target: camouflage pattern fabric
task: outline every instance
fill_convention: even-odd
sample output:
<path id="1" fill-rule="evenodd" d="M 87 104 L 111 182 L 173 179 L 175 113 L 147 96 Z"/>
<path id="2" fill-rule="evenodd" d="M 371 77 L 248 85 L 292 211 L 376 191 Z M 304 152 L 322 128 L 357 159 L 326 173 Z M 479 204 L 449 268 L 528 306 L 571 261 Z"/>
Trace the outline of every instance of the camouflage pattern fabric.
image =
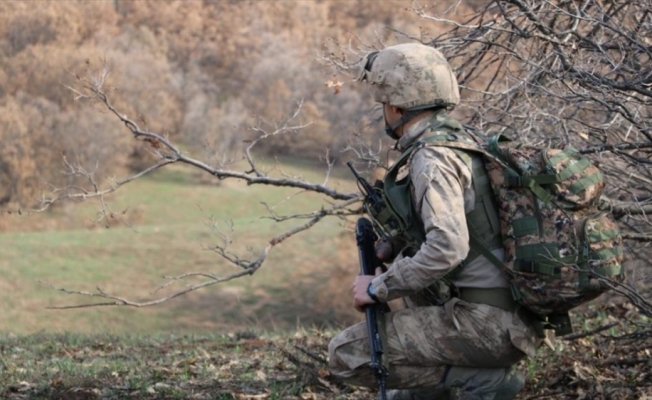
<path id="1" fill-rule="evenodd" d="M 499 214 L 508 267 L 513 277 L 513 282 L 520 293 L 518 301 L 537 314 L 546 315 L 564 313 L 580 304 L 595 298 L 609 288 L 600 281 L 600 277 L 612 277 L 621 282 L 624 278 L 621 265 L 623 255 L 621 238 L 616 224 L 609 214 L 600 212 L 595 205 L 605 185 L 599 170 L 595 165 L 572 148 L 562 149 L 522 147 L 502 147 L 501 154 L 508 167 L 495 159 L 487 163 L 487 170 L 499 203 Z M 533 182 L 534 191 L 522 178 L 510 179 L 510 171 L 516 172 L 521 178 L 544 176 L 540 182 L 557 181 L 550 183 Z"/>
<path id="2" fill-rule="evenodd" d="M 369 82 L 375 102 L 391 104 L 404 110 L 411 110 L 426 107 L 458 105 L 460 98 L 457 80 L 446 59 L 441 52 L 432 47 L 414 43 L 408 43 L 388 47 L 380 52 L 373 52 L 364 57 L 358 80 Z M 373 63 L 370 71 L 364 68 L 373 57 Z"/>
<path id="3" fill-rule="evenodd" d="M 517 301 L 538 315 L 563 315 L 573 308 L 597 297 L 609 289 L 602 278 L 624 281 L 625 276 L 621 265 L 623 258 L 622 239 L 617 225 L 609 214 L 598 210 L 597 203 L 605 184 L 597 166 L 572 148 L 559 149 L 511 144 L 490 145 L 481 149 L 478 145 L 460 142 L 437 142 L 436 145 L 473 151 L 482 151 L 485 155 L 485 165 L 497 202 L 506 260 L 502 268 L 509 277 Z"/>
<path id="4" fill-rule="evenodd" d="M 458 299 L 453 299 L 441 307 L 424 307 L 410 308 L 386 314 L 386 340 L 384 344 L 385 354 L 389 362 L 388 388 L 417 388 L 437 385 L 443 376 L 447 365 L 483 368 L 501 368 L 508 367 L 528 355 L 533 355 L 537 344 L 533 339 L 536 334 L 513 313 L 483 304 L 468 303 Z M 366 325 L 361 323 L 345 329 L 334 338 L 329 345 L 329 367 L 332 373 L 352 384 L 374 387 L 378 384 L 369 367 L 370 359 Z"/>
<path id="5" fill-rule="evenodd" d="M 404 173 L 410 177 L 415 210 L 423 221 L 427 240 L 415 255 L 400 254 L 386 271 L 371 282 L 378 297 L 385 301 L 402 297 L 410 308 L 386 314 L 386 332 L 384 346 L 390 366 L 388 388 L 416 388 L 436 385 L 447 366 L 454 365 L 487 368 L 508 367 L 527 355 L 533 355 L 540 342 L 534 330 L 513 313 L 484 304 L 468 303 L 454 297 L 440 307 L 427 305 L 422 296 L 424 289 L 453 270 L 467 256 L 469 249 L 469 236 L 465 216 L 476 205 L 470 169 L 452 150 L 444 147 L 427 146 L 416 151 Z M 333 373 L 353 384 L 373 387 L 377 384 L 369 366 L 370 359 L 366 325 L 358 324 L 343 331 L 332 340 L 329 347 L 330 368 Z M 486 288 L 504 288 L 509 286 L 504 276 L 483 257 L 478 257 L 472 265 L 465 266 L 466 274 L 460 274 L 454 282 L 461 287 Z M 398 142 L 399 148 L 405 149 L 425 134 L 441 114 L 433 112 L 412 125 Z"/>
<path id="6" fill-rule="evenodd" d="M 405 169 L 404 176 L 409 175 L 413 207 L 424 228 L 425 240 L 414 255 L 404 250 L 394 259 L 387 271 L 373 280 L 372 285 L 379 300 L 386 301 L 415 294 L 446 276 L 458 266 L 469 254 L 469 233 L 465 215 L 475 208 L 475 193 L 473 188 L 471 172 L 465 163 L 450 148 L 434 146 L 425 146 L 417 148 Z M 457 287 L 490 288 L 506 288 L 510 286 L 502 273 L 483 257 L 478 257 L 472 264 L 466 265 L 452 281 Z M 438 112 L 421 119 L 408 129 L 398 143 L 400 149 L 405 149 L 417 141 L 424 135 L 434 133 L 429 129 L 439 118 L 446 118 L 446 113 Z"/>

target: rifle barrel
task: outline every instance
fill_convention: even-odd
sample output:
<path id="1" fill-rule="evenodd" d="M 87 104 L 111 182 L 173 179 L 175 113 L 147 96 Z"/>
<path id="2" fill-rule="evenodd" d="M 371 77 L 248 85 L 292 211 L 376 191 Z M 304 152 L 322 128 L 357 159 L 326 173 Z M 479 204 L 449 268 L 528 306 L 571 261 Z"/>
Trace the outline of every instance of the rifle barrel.
<path id="1" fill-rule="evenodd" d="M 383 364 L 382 360 L 382 356 L 384 352 L 378 322 L 378 315 L 382 313 L 382 304 L 370 304 L 365 307 L 365 314 L 369 339 L 371 363 L 370 361 L 370 367 L 377 379 L 380 391 L 380 399 L 386 400 L 386 384 L 387 370 Z M 375 242 L 377 237 L 374 231 L 371 221 L 363 217 L 358 219 L 356 226 L 356 241 L 358 246 L 360 262 L 360 271 L 362 275 L 374 275 L 376 267 L 380 264 L 375 255 Z"/>

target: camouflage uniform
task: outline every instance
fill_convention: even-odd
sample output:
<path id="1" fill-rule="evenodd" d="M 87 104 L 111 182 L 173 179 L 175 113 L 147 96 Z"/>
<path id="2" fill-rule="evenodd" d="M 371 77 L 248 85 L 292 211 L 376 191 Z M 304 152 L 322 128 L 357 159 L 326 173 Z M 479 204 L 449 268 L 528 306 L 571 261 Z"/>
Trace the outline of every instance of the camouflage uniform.
<path id="1" fill-rule="evenodd" d="M 386 314 L 386 336 L 384 345 L 390 366 L 388 388 L 413 388 L 435 386 L 443 378 L 449 366 L 484 368 L 505 368 L 534 353 L 538 343 L 537 335 L 517 314 L 499 308 L 453 298 L 441 306 L 414 306 L 424 304 L 419 295 L 410 297 L 405 301 L 411 307 Z M 458 156 L 448 148 L 428 146 L 416 151 L 409 167 L 415 202 L 414 206 L 419 212 L 427 233 L 425 242 L 417 253 L 410 257 L 399 254 L 386 272 L 373 280 L 371 287 L 382 302 L 417 293 L 455 268 L 466 256 L 469 250 L 469 237 L 465 216 L 473 207 L 475 195 L 471 183 L 471 172 Z M 345 330 L 335 337 L 329 345 L 330 369 L 334 374 L 352 383 L 364 386 L 373 386 L 377 384 L 369 367 L 370 357 L 366 326 L 360 323 Z M 479 257 L 463 268 L 453 281 L 456 287 L 491 288 L 508 288 L 508 283 L 500 272 L 483 257 Z M 423 134 L 434 116 L 417 121 L 398 141 L 399 148 L 405 148 Z M 495 251 L 498 258 L 503 255 Z"/>

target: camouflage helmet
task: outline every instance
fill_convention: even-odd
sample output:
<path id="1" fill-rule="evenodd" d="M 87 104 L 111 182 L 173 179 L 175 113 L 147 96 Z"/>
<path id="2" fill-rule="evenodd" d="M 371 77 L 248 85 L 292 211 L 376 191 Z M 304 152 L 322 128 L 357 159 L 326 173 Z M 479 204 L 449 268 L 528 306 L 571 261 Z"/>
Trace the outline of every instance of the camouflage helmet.
<path id="1" fill-rule="evenodd" d="M 408 43 L 388 47 L 380 51 L 370 53 L 364 58 L 358 80 L 367 82 L 371 85 L 374 101 L 389 104 L 405 110 L 417 110 L 440 106 L 447 107 L 457 105 L 460 99 L 458 84 L 455 76 L 449 64 L 441 52 L 432 47 L 417 43 Z"/>

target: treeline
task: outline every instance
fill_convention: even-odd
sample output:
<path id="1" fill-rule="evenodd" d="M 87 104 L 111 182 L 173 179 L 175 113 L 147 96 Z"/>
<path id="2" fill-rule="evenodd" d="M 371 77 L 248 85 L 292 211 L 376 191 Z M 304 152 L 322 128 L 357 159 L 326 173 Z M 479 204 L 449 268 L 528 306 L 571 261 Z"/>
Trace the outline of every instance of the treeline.
<path id="1" fill-rule="evenodd" d="M 262 121 L 272 124 L 290 116 L 302 101 L 302 111 L 296 123 L 313 123 L 299 136 L 292 134 L 268 140 L 262 150 L 279 154 L 291 152 L 315 156 L 327 149 L 336 156 L 371 103 L 359 90 L 342 90 L 336 96 L 325 84 L 336 71 L 320 62 L 321 55 L 341 51 L 341 44 L 360 47 L 360 40 L 397 42 L 391 27 L 410 35 L 424 35 L 417 17 L 409 10 L 410 0 L 289 1 L 125 1 L 22 1 L 0 2 L 0 200 L 0 207 L 30 205 L 43 189 L 70 185 L 75 178 L 66 175 L 65 159 L 76 162 L 91 170 L 97 166 L 98 179 L 139 167 L 150 161 L 146 146 L 133 141 L 117 121 L 99 106 L 77 101 L 75 92 L 66 87 L 106 63 L 110 71 L 105 85 L 116 107 L 153 131 L 164 133 L 211 162 L 219 162 L 236 153 L 241 142 L 254 133 L 246 128 Z"/>

